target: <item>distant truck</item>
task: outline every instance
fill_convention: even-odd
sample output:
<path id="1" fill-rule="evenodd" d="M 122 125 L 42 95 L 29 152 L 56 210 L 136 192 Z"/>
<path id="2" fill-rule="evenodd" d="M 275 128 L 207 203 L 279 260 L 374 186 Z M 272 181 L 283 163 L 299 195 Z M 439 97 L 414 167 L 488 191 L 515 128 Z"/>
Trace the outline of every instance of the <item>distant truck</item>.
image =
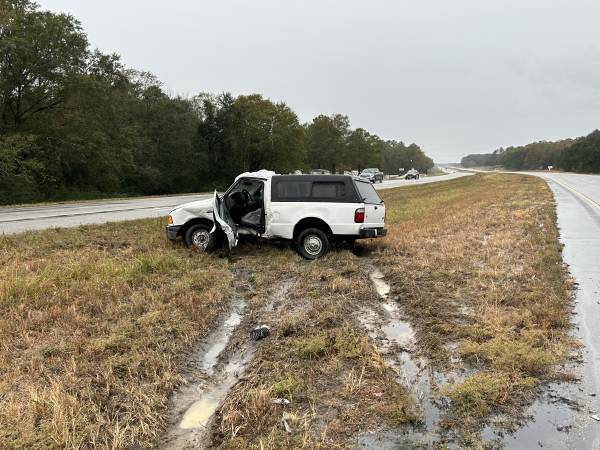
<path id="1" fill-rule="evenodd" d="M 372 183 L 378 183 L 376 182 L 382 183 L 384 178 L 384 174 L 377 168 L 366 168 L 359 174 L 360 178 L 366 179 L 370 181 Z"/>

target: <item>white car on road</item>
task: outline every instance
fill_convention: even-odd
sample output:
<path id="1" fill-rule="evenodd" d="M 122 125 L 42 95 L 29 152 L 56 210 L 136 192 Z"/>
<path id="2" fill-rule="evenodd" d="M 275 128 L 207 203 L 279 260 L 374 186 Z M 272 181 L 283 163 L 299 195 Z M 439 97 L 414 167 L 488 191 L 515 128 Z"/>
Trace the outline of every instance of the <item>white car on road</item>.
<path id="1" fill-rule="evenodd" d="M 169 239 L 182 238 L 187 245 L 193 245 L 203 251 L 209 251 L 217 245 L 221 237 L 226 241 L 230 249 L 236 246 L 240 235 L 251 235 L 267 239 L 283 239 L 295 242 L 299 253 L 307 259 L 315 259 L 325 254 L 333 241 L 353 241 L 360 238 L 374 238 L 385 236 L 385 205 L 369 181 L 356 177 L 340 175 L 278 175 L 269 171 L 262 170 L 257 172 L 241 174 L 223 195 L 215 194 L 213 198 L 180 205 L 169 214 L 166 232 Z"/>

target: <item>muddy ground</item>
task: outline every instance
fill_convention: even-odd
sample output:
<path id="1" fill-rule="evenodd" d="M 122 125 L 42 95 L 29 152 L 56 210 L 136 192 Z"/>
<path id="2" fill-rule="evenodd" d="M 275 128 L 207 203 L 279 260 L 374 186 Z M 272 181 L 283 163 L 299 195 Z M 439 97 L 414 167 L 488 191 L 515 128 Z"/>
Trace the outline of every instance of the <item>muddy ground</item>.
<path id="1" fill-rule="evenodd" d="M 509 192 L 504 180 L 482 179 L 477 182 L 496 182 L 494 196 L 467 179 L 467 192 L 452 199 L 462 212 L 432 210 L 416 213 L 417 220 L 391 216 L 391 241 L 361 243 L 354 249 L 338 249 L 319 262 L 308 262 L 289 256 L 289 250 L 266 245 L 257 254 L 255 245 L 242 246 L 231 258 L 237 299 L 212 336 L 197 345 L 200 364 L 218 341 L 222 351 L 211 366 L 191 373 L 199 376 L 172 398 L 169 431 L 161 444 L 164 448 L 527 448 L 534 446 L 549 448 L 585 448 L 585 435 L 578 434 L 579 423 L 595 411 L 577 385 L 578 347 L 570 332 L 571 285 L 560 257 L 550 197 L 534 200 L 528 190 L 535 189 L 545 194 L 544 186 L 533 182 L 520 192 Z M 268 324 L 272 335 L 255 343 L 248 338 L 253 326 Z M 529 258 L 518 248 L 509 253 L 510 245 L 522 245 L 526 239 L 530 250 L 544 254 L 542 259 Z M 548 296 L 548 289 L 554 291 L 543 315 L 538 310 L 541 296 Z M 232 313 L 242 315 L 231 333 L 225 332 Z M 501 217 L 496 212 L 510 204 L 514 208 Z M 393 209 L 398 199 L 391 194 L 385 200 Z M 440 236 L 452 246 L 440 250 Z M 407 239 L 410 221 L 416 231 Z M 466 239 L 464 233 L 474 234 L 474 227 L 481 233 Z"/>
<path id="2" fill-rule="evenodd" d="M 596 424 L 598 397 L 579 382 L 581 357 L 573 329 L 573 285 L 561 257 L 553 199 L 545 183 L 534 178 L 505 175 L 477 175 L 447 182 L 386 191 L 388 237 L 359 243 L 355 248 L 337 248 L 319 261 L 306 262 L 286 245 L 247 243 L 233 251 L 202 255 L 164 240 L 162 221 L 137 221 L 135 236 L 117 223 L 66 230 L 52 230 L 0 238 L 0 338 L 0 398 L 0 448 L 372 448 L 590 448 L 588 430 Z M 254 342 L 249 332 L 263 324 L 270 328 L 270 335 Z"/>

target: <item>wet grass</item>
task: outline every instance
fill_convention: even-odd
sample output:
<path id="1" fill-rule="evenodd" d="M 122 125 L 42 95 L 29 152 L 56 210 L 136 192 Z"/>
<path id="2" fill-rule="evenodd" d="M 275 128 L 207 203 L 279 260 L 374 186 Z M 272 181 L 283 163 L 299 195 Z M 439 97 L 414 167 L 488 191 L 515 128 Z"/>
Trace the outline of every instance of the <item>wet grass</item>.
<path id="1" fill-rule="evenodd" d="M 259 321 L 268 323 L 272 328 L 272 335 L 264 340 L 249 369 L 231 392 L 221 409 L 212 442 L 220 448 L 346 448 L 352 434 L 382 422 L 394 426 L 419 422 L 420 411 L 408 390 L 396 383 L 394 374 L 384 363 L 362 329 L 351 318 L 358 301 L 376 301 L 377 297 L 364 272 L 360 258 L 347 251 L 333 252 L 322 260 L 310 263 L 302 260 L 291 252 L 264 248 L 261 255 L 247 254 L 237 263 L 245 267 L 254 267 L 262 261 L 266 270 L 256 272 L 254 296 L 249 300 L 250 306 L 260 317 Z M 289 290 L 270 309 L 263 306 L 270 303 L 277 286 L 284 280 L 291 284 Z M 271 403 L 276 398 L 287 398 L 291 402 L 288 407 Z M 283 417 L 294 419 L 287 421 L 293 432 L 288 434 L 282 425 Z"/>
<path id="2" fill-rule="evenodd" d="M 463 381 L 444 387 L 442 394 L 450 399 L 454 415 L 449 416 L 447 426 L 477 429 L 483 420 L 497 412 L 507 412 L 531 401 L 539 385 L 547 381 L 566 378 L 559 368 L 573 353 L 578 345 L 570 338 L 572 299 L 572 286 L 562 261 L 552 194 L 545 183 L 538 178 L 516 175 L 477 175 L 443 183 L 387 191 L 383 193 L 388 209 L 387 219 L 390 230 L 387 238 L 368 247 L 392 285 L 392 293 L 399 298 L 417 333 L 419 353 L 443 369 L 453 357 L 474 373 Z"/>
<path id="3" fill-rule="evenodd" d="M 119 448 L 152 446 L 164 430 L 168 396 L 184 379 L 191 344 L 213 327 L 233 293 L 232 280 L 243 273 L 248 285 L 244 323 L 269 324 L 272 336 L 260 341 L 252 363 L 225 400 L 212 430 L 213 444 L 222 448 L 346 448 L 353 445 L 357 433 L 385 426 L 409 432 L 422 414 L 408 387 L 397 383 L 395 373 L 387 366 L 354 316 L 364 305 L 381 303 L 368 277 L 370 261 L 382 269 L 402 310 L 417 334 L 416 352 L 440 369 L 455 363 L 467 368 L 472 375 L 441 388 L 439 395 L 451 401 L 451 412 L 442 425 L 472 431 L 500 410 L 506 412 L 532 401 L 543 381 L 569 378 L 557 368 L 572 354 L 570 284 L 561 260 L 552 195 L 540 179 L 516 175 L 475 175 L 438 184 L 419 185 L 386 191 L 388 238 L 360 243 L 356 253 L 340 249 L 315 262 L 306 262 L 289 249 L 244 244 L 231 255 L 203 255 L 165 241 L 160 220 L 151 220 L 30 233 L 0 238 L 0 448 Z M 245 328 L 232 337 L 234 343 L 248 336 Z M 271 400 L 284 397 L 292 402 L 286 407 Z M 293 433 L 286 433 L 281 421 L 284 417 Z"/>
<path id="4" fill-rule="evenodd" d="M 0 237 L 0 448 L 80 448 L 101 447 L 124 448 L 134 443 L 147 447 L 160 433 L 167 395 L 182 379 L 178 369 L 179 357 L 187 351 L 194 340 L 208 330 L 228 295 L 230 276 L 226 260 L 203 256 L 166 242 L 160 231 L 161 221 L 148 220 L 128 223 L 81 227 L 77 229 L 39 232 Z"/>

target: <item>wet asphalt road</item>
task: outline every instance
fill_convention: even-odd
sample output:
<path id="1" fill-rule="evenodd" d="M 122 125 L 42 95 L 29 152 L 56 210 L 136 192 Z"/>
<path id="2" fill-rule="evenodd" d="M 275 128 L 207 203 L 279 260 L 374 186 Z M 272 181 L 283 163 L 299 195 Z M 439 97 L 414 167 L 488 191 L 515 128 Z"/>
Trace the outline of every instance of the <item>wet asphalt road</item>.
<path id="1" fill-rule="evenodd" d="M 0 207 L 0 234 L 9 234 L 32 230 L 37 230 L 58 227 L 71 227 L 86 224 L 94 224 L 112 221 L 122 221 L 165 216 L 177 205 L 205 198 L 210 198 L 212 194 L 205 193 L 184 195 L 106 200 L 60 203 L 52 203 L 26 206 Z"/>
<path id="2" fill-rule="evenodd" d="M 460 172 L 451 172 L 444 175 L 437 176 L 431 177 L 423 177 L 417 180 L 406 180 L 402 179 L 390 180 L 386 180 L 382 183 L 373 185 L 378 190 L 393 188 L 397 187 L 408 186 L 418 184 L 426 184 L 435 182 L 446 181 L 457 178 L 463 177 L 471 174 L 467 172 Z"/>
<path id="3" fill-rule="evenodd" d="M 175 206 L 192 201 L 209 198 L 213 195 L 212 192 L 186 195 L 132 198 L 124 199 L 42 204 L 26 206 L 0 207 L 0 234 L 8 234 L 58 227 L 72 227 L 85 224 L 92 224 L 166 216 Z M 415 180 L 387 180 L 375 186 L 378 190 L 406 185 L 427 183 L 447 180 L 465 175 L 465 173 L 456 172 L 447 175 Z"/>
<path id="4" fill-rule="evenodd" d="M 579 393 L 582 403 L 587 404 L 587 410 L 579 419 L 579 432 L 575 431 L 573 441 L 569 448 L 581 448 L 600 449 L 600 422 L 591 418 L 592 414 L 600 415 L 600 176 L 564 173 L 547 173 L 531 172 L 530 174 L 544 178 L 553 192 L 557 203 L 557 214 L 561 240 L 564 245 L 563 258 L 578 285 L 574 318 L 579 336 L 584 344 L 583 354 L 584 358 L 582 392 Z"/>

